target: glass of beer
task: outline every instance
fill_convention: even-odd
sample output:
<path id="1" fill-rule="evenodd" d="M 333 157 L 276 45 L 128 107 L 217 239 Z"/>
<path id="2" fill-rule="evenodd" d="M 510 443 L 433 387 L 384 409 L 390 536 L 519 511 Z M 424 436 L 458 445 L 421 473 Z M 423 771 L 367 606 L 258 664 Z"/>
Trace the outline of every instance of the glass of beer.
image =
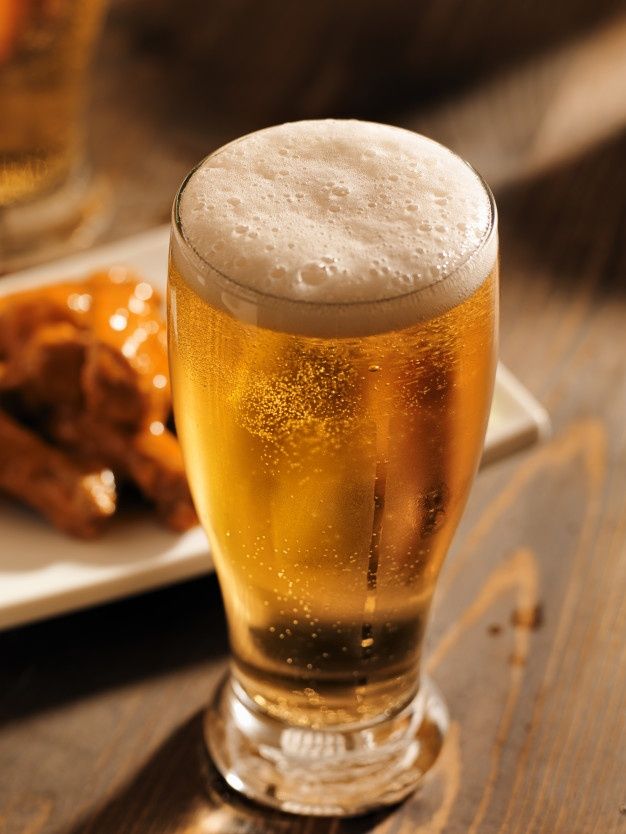
<path id="1" fill-rule="evenodd" d="M 447 724 L 446 706 L 433 683 L 419 673 L 423 636 L 438 574 L 465 505 L 482 451 L 496 367 L 498 288 L 496 208 L 490 191 L 473 169 L 444 147 L 411 131 L 348 119 L 288 123 L 246 136 L 209 155 L 184 180 L 174 204 L 168 291 L 169 345 L 176 421 L 196 506 L 209 537 L 226 609 L 232 654 L 231 668 L 207 713 L 204 733 L 213 760 L 231 787 L 267 804 L 298 814 L 353 815 L 398 800 L 409 794 L 439 754 Z"/>
<path id="2" fill-rule="evenodd" d="M 106 192 L 101 182 L 91 177 L 85 151 L 86 126 L 84 109 L 87 90 L 87 72 L 93 45 L 103 15 L 105 0 L 0 0 L 0 272 L 89 244 L 102 226 Z"/>

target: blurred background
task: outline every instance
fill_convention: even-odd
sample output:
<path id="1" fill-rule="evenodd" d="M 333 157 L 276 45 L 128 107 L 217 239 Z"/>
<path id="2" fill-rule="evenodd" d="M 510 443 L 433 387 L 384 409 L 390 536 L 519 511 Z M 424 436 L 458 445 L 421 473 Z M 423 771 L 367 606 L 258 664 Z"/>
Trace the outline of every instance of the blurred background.
<path id="1" fill-rule="evenodd" d="M 166 221 L 172 194 L 190 164 L 233 136 L 284 120 L 324 116 L 357 117 L 411 126 L 446 142 L 473 162 L 496 189 L 545 171 L 573 157 L 581 156 L 624 129 L 626 116 L 626 6 L 617 0 L 569 0 L 568 4 L 526 0 L 501 4 L 492 0 L 420 2 L 401 0 L 321 0 L 315 3 L 286 3 L 279 0 L 217 0 L 209 5 L 192 0 L 112 0 L 95 63 L 91 132 L 96 168 L 105 169 L 113 179 L 115 199 L 114 234 L 127 234 L 146 224 Z M 146 204 L 146 188 L 152 199 Z"/>
<path id="2" fill-rule="evenodd" d="M 538 176 L 615 138 L 612 154 L 622 162 L 619 136 L 626 123 L 626 5 L 618 0 L 569 0 L 568 4 L 526 0 L 500 4 L 493 0 L 420 2 L 401 0 L 321 0 L 313 4 L 262 0 L 108 0 L 1 0 L 0 17 L 0 271 L 136 231 L 167 220 L 176 186 L 192 164 L 231 137 L 280 121 L 323 116 L 356 117 L 410 126 L 445 142 L 475 164 L 495 190 Z"/>

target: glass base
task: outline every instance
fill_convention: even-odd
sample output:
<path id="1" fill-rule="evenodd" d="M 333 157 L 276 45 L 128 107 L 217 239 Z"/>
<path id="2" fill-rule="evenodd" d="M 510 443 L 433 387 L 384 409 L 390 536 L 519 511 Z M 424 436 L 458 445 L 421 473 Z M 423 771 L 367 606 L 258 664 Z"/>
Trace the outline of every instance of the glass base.
<path id="1" fill-rule="evenodd" d="M 102 176 L 93 177 L 88 166 L 80 166 L 57 188 L 33 200 L 0 208 L 0 273 L 12 271 L 88 248 L 105 230 L 110 220 L 111 212 L 111 191 L 108 181 Z"/>
<path id="2" fill-rule="evenodd" d="M 448 724 L 448 713 L 442 697 L 432 682 L 425 678 L 416 697 L 396 715 L 370 724 L 316 730 L 289 726 L 261 712 L 232 677 L 228 676 L 221 683 L 205 716 L 204 735 L 213 762 L 232 788 L 261 803 L 291 813 L 325 816 L 344 816 L 361 814 L 400 801 L 413 791 L 424 774 L 434 763 L 441 749 Z"/>

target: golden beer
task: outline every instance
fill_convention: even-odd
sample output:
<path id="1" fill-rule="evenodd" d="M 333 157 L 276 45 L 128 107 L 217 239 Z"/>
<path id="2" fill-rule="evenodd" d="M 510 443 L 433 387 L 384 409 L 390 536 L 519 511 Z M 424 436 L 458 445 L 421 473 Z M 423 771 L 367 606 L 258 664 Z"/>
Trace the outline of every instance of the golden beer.
<path id="1" fill-rule="evenodd" d="M 83 153 L 84 130 L 81 118 L 85 95 L 84 71 L 97 24 L 102 12 L 104 0 L 62 0 L 55 2 L 30 3 L 25 0 L 4 0 L 0 18 L 0 110 L 3 127 L 0 133 L 0 206 L 26 199 L 51 187 L 69 174 L 72 166 Z"/>
<path id="2" fill-rule="evenodd" d="M 47 236 L 68 236 L 83 209 L 79 204 L 86 196 L 84 107 L 86 98 L 86 70 L 104 7 L 103 0 L 0 0 L 0 270 L 4 259 L 30 257 L 28 252 L 48 245 Z"/>
<path id="3" fill-rule="evenodd" d="M 206 160 L 184 183 L 176 205 L 170 257 L 168 309 L 174 407 L 191 487 L 200 518 L 208 533 L 226 607 L 234 673 L 209 718 L 209 745 L 219 767 L 234 786 L 273 805 L 309 813 L 347 813 L 404 796 L 436 755 L 440 742 L 427 741 L 442 729 L 437 697 L 413 707 L 430 690 L 420 679 L 420 649 L 438 573 L 463 510 L 481 453 L 495 376 L 497 325 L 497 254 L 493 205 L 476 175 L 440 146 L 396 129 L 345 122 L 311 122 L 271 129 L 241 140 Z M 421 175 L 420 163 L 430 171 L 419 200 L 420 220 L 406 201 L 400 176 Z M 403 734 L 402 721 L 413 727 L 404 741 L 421 739 L 410 767 L 379 733 Z M 392 199 L 371 197 L 373 220 L 361 212 L 363 192 L 375 196 L 381 176 Z M 381 784 L 373 792 L 356 777 L 364 758 Z M 466 177 L 480 206 L 467 205 L 458 178 Z M 310 757 L 322 756 L 328 776 L 311 776 Z M 270 162 L 275 152 L 281 195 L 265 210 L 277 186 Z M 302 227 L 313 240 L 294 243 Z M 358 764 L 345 751 L 353 745 L 359 755 Z M 466 235 L 472 222 L 482 234 Z M 270 760 L 279 772 L 267 777 Z M 341 160 L 328 162 L 329 148 Z M 312 261 L 312 245 L 322 249 Z"/>
<path id="4" fill-rule="evenodd" d="M 239 678 L 259 706 L 288 721 L 309 726 L 352 722 L 396 709 L 416 694 L 421 641 L 437 575 L 462 511 L 478 463 L 491 397 L 495 358 L 496 270 L 468 300 L 439 317 L 403 330 L 358 338 L 308 338 L 261 329 L 241 322 L 208 304 L 192 290 L 173 264 L 170 274 L 171 310 L 176 310 L 171 349 L 178 432 L 187 451 L 187 469 L 201 520 L 211 534 L 212 549 L 228 611 L 232 649 Z"/>

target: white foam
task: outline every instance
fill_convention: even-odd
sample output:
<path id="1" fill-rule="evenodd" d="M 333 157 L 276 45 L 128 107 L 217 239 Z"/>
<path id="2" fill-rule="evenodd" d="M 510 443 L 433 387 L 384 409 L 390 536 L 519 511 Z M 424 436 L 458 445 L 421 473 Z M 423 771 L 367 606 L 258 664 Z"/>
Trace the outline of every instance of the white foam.
<path id="1" fill-rule="evenodd" d="M 495 262 L 497 244 L 490 197 L 474 171 L 448 149 L 416 133 L 385 125 L 348 120 L 321 120 L 290 123 L 253 133 L 226 146 L 205 159 L 188 180 L 181 193 L 178 211 L 183 236 L 207 268 L 182 267 L 186 278 L 215 302 L 215 280 L 244 287 L 247 312 L 251 302 L 273 313 L 261 317 L 275 328 L 317 333 L 378 330 L 429 317 L 459 303 L 479 286 Z M 358 322 L 365 313 L 371 319 L 373 302 L 386 300 L 384 312 L 377 304 L 378 324 Z M 233 310 L 233 304 L 222 298 L 223 304 Z"/>

